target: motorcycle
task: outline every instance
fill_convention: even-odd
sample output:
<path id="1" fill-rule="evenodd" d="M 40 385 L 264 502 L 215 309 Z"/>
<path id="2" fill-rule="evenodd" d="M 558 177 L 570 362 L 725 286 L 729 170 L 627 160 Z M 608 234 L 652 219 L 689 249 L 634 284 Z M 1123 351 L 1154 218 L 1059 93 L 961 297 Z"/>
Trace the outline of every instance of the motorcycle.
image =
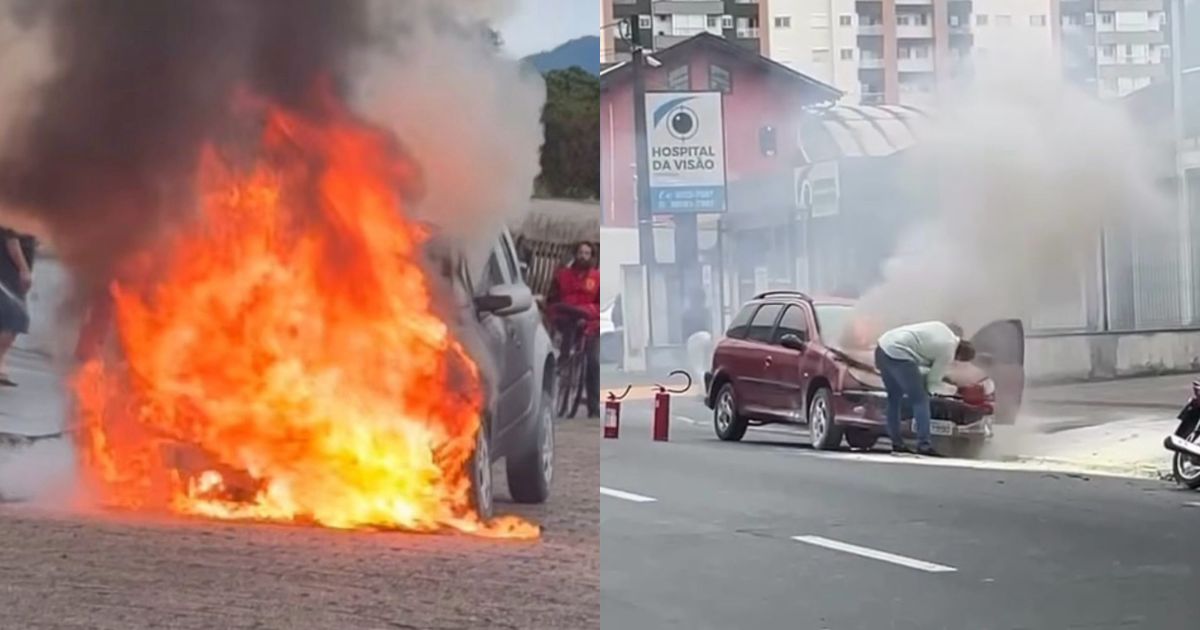
<path id="1" fill-rule="evenodd" d="M 1174 453 L 1172 466 L 1175 479 L 1181 484 L 1192 490 L 1200 489 L 1200 381 L 1194 381 L 1192 385 L 1192 397 L 1178 414 L 1179 424 L 1174 433 L 1165 438 L 1164 446 Z"/>

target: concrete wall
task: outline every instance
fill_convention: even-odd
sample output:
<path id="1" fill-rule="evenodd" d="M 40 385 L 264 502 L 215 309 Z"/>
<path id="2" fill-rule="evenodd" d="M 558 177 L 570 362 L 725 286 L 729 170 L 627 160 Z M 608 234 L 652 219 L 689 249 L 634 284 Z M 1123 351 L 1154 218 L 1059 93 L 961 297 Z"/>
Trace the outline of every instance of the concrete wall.
<path id="1" fill-rule="evenodd" d="M 1115 378 L 1133 376 L 1200 371 L 1200 331 L 1157 331 L 1140 333 L 1120 333 L 1035 337 L 1028 338 L 1026 344 L 1026 377 L 1031 383 Z"/>

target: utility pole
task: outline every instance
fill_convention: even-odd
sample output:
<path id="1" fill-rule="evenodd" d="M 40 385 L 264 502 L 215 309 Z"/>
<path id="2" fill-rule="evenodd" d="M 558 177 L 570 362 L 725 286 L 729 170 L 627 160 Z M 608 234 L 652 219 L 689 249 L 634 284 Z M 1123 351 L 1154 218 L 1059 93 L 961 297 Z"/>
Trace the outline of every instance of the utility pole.
<path id="1" fill-rule="evenodd" d="M 1173 141 L 1175 172 L 1177 183 L 1177 196 L 1180 255 L 1181 316 L 1184 324 L 1192 324 L 1195 314 L 1194 304 L 1192 239 L 1187 174 L 1183 158 L 1185 133 L 1183 114 L 1183 65 L 1185 61 L 1183 53 L 1182 24 L 1184 17 L 1184 0 L 1173 0 L 1169 16 L 1171 31 L 1171 69 L 1173 104 Z"/>
<path id="2" fill-rule="evenodd" d="M 648 273 L 656 262 L 653 234 L 653 216 L 651 210 L 648 153 L 648 144 L 645 103 L 645 82 L 643 72 L 644 50 L 636 38 L 633 42 L 632 58 L 631 62 L 635 143 L 636 156 L 637 214 L 639 243 L 640 263 L 646 266 Z"/>

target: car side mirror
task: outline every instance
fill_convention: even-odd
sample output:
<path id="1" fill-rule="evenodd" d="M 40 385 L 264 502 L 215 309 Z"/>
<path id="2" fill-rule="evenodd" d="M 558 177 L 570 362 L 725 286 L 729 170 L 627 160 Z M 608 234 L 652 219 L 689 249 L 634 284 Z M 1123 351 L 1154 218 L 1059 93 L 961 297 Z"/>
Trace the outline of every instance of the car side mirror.
<path id="1" fill-rule="evenodd" d="M 804 351 L 806 348 L 806 341 L 801 336 L 794 334 L 786 334 L 780 338 L 780 345 L 786 348 L 798 351 Z"/>
<path id="2" fill-rule="evenodd" d="M 475 298 L 475 308 L 482 313 L 490 313 L 497 316 L 509 316 L 530 310 L 533 305 L 533 296 L 528 286 L 515 284 L 493 286 L 487 294 Z"/>

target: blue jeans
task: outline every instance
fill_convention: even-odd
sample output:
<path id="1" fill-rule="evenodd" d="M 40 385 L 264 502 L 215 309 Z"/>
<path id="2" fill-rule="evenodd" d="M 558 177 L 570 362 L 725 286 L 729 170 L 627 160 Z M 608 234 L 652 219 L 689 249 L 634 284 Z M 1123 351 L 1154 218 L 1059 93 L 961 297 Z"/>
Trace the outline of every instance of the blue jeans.
<path id="1" fill-rule="evenodd" d="M 912 406 L 918 437 L 918 448 L 931 447 L 930 429 L 931 417 L 929 397 L 925 380 L 915 362 L 893 358 L 877 347 L 875 353 L 875 361 L 883 380 L 887 395 L 887 430 L 894 445 L 904 444 L 900 426 L 903 400 L 906 396 Z"/>

